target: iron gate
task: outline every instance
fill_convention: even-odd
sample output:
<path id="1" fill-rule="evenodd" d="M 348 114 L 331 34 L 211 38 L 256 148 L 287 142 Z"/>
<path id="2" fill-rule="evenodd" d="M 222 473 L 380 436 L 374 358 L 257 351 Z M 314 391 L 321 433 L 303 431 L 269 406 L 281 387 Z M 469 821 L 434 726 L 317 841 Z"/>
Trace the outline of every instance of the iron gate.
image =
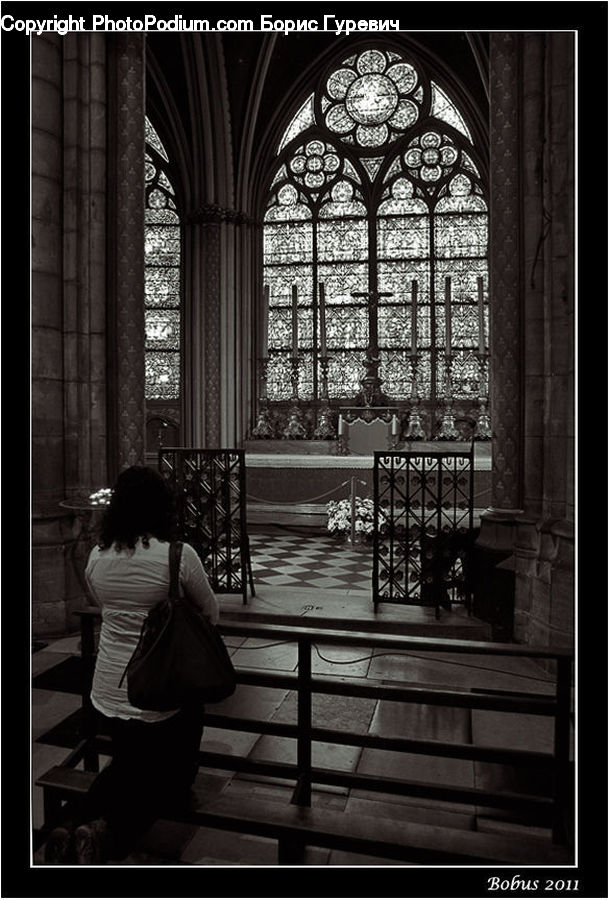
<path id="1" fill-rule="evenodd" d="M 228 593 L 241 593 L 246 605 L 248 580 L 253 597 L 254 589 L 246 522 L 245 458 L 243 450 L 217 449 L 164 448 L 159 449 L 159 471 L 170 482 L 176 499 L 180 539 L 192 545 L 200 557 L 213 590 Z"/>
<path id="2" fill-rule="evenodd" d="M 468 566 L 473 538 L 473 466 L 474 448 L 472 444 L 468 451 L 394 452 L 375 451 L 374 456 L 374 494 L 375 520 L 373 538 L 373 598 L 375 610 L 380 601 L 434 607 L 438 618 L 441 608 L 451 609 L 453 603 L 463 603 L 470 612 L 471 593 Z"/>

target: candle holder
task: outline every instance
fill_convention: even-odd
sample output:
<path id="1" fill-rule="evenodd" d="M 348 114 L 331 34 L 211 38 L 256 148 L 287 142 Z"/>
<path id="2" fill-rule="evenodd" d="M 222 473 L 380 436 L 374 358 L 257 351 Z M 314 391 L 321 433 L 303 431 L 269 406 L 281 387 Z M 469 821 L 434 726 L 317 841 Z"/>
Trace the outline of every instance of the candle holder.
<path id="1" fill-rule="evenodd" d="M 266 402 L 268 395 L 267 389 L 268 373 L 269 357 L 265 356 L 258 359 L 259 367 L 260 400 Z"/>
<path id="2" fill-rule="evenodd" d="M 475 427 L 474 437 L 478 440 L 491 440 L 492 436 L 492 429 L 483 388 L 484 380 L 485 363 L 489 356 L 488 352 L 480 350 L 475 353 L 477 359 L 479 370 L 479 410 Z"/>
<path id="3" fill-rule="evenodd" d="M 291 373 L 292 395 L 292 400 L 296 402 L 298 399 L 298 388 L 299 366 L 299 355 L 295 355 L 291 357 Z"/>
<path id="4" fill-rule="evenodd" d="M 452 412 L 452 406 L 451 401 L 445 401 L 446 404 L 439 431 L 436 437 L 436 440 L 444 440 L 451 441 L 460 439 L 460 435 L 455 425 L 455 421 Z"/>
<path id="5" fill-rule="evenodd" d="M 417 441 L 425 439 L 426 435 L 422 425 L 418 406 L 413 406 L 410 410 L 405 437 L 407 441 Z"/>
<path id="6" fill-rule="evenodd" d="M 332 420 L 332 414 L 328 400 L 328 372 L 329 358 L 326 354 L 319 357 L 320 366 L 321 388 L 321 398 L 322 403 L 318 425 L 313 434 L 314 439 L 321 440 L 333 440 L 336 436 L 336 432 Z"/>
<path id="7" fill-rule="evenodd" d="M 302 415 L 300 410 L 297 406 L 290 408 L 288 422 L 283 432 L 283 436 L 288 439 L 304 439 L 306 436 L 306 430 L 302 422 Z"/>
<path id="8" fill-rule="evenodd" d="M 332 413 L 329 406 L 326 402 L 320 411 L 320 416 L 317 428 L 315 429 L 313 437 L 318 440 L 333 440 L 336 436 L 336 432 L 332 420 Z"/>
<path id="9" fill-rule="evenodd" d="M 452 359 L 452 354 L 446 354 L 445 359 L 445 393 L 444 410 L 440 428 L 435 440 L 446 440 L 450 441 L 460 439 L 460 434 L 456 427 L 453 412 L 453 405 L 451 397 L 451 380 L 450 376 Z"/>
<path id="10" fill-rule="evenodd" d="M 258 413 L 257 425 L 251 430 L 252 437 L 262 439 L 272 439 L 275 435 L 275 430 L 270 420 L 270 412 L 267 406 L 263 406 Z"/>
<path id="11" fill-rule="evenodd" d="M 407 441 L 416 441 L 425 439 L 426 435 L 421 423 L 419 408 L 419 402 L 416 378 L 418 355 L 417 351 L 413 350 L 407 353 L 409 360 L 411 379 L 411 397 L 412 405 L 409 411 L 409 415 L 405 437 Z"/>
<path id="12" fill-rule="evenodd" d="M 268 405 L 267 382 L 267 376 L 269 357 L 261 357 L 259 360 L 259 372 L 260 394 L 261 407 L 259 411 L 256 426 L 252 429 L 251 436 L 255 438 L 264 439 L 269 439 L 275 437 L 275 429 L 270 419 L 271 414 Z"/>
<path id="13" fill-rule="evenodd" d="M 321 399 L 324 403 L 328 403 L 328 379 L 329 357 L 326 355 L 319 355 L 321 388 Z"/>

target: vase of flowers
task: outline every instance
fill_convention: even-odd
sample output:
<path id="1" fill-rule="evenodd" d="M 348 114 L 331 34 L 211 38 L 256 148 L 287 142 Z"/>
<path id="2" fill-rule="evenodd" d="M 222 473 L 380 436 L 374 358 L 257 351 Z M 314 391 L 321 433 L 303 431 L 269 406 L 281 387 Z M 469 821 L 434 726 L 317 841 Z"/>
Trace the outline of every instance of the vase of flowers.
<path id="1" fill-rule="evenodd" d="M 329 501 L 326 506 L 327 516 L 327 529 L 333 535 L 339 536 L 344 540 L 348 540 L 356 544 L 369 542 L 372 537 L 374 526 L 374 505 L 371 499 L 356 496 L 353 500 L 349 498 L 337 501 Z M 353 511 L 354 527 L 352 532 L 352 513 Z"/>

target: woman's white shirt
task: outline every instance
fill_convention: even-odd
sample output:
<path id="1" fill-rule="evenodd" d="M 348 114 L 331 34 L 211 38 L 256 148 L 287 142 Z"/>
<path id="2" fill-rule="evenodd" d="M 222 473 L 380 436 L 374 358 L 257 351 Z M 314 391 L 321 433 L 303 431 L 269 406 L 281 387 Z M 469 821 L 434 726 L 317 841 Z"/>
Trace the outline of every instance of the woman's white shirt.
<path id="1" fill-rule="evenodd" d="M 114 546 L 105 550 L 95 547 L 90 554 L 85 573 L 88 587 L 94 602 L 102 608 L 102 625 L 91 694 L 92 704 L 104 715 L 153 722 L 173 716 L 177 710 L 165 712 L 145 711 L 132 706 L 127 698 L 127 679 L 118 687 L 125 668 L 138 642 L 142 624 L 149 610 L 169 594 L 169 543 L 150 538 L 148 548 L 139 539 L 134 549 L 116 550 Z M 179 576 L 180 594 L 184 595 L 216 624 L 219 617 L 218 601 L 210 586 L 201 562 L 195 550 L 189 544 L 183 544 Z"/>

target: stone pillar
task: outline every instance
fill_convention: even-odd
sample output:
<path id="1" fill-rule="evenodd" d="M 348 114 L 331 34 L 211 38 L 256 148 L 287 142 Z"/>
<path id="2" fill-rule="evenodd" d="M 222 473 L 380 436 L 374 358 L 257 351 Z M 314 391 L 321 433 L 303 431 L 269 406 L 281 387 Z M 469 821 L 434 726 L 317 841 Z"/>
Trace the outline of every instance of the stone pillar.
<path id="1" fill-rule="evenodd" d="M 513 33 L 492 33 L 490 37 L 490 143 L 491 147 L 490 208 L 490 362 L 493 375 L 490 387 L 490 399 L 493 417 L 492 460 L 492 493 L 494 509 L 516 511 L 522 508 L 522 422 L 521 341 L 522 271 L 521 248 L 521 158 L 520 35 Z"/>
<path id="2" fill-rule="evenodd" d="M 88 493 L 107 484 L 105 445 L 106 441 L 106 325 L 105 232 L 106 148 L 105 47 L 103 35 L 92 35 L 87 38 L 71 33 L 63 38 L 64 60 L 63 91 L 64 95 L 63 294 L 65 457 L 65 476 L 68 495 Z"/>
<path id="3" fill-rule="evenodd" d="M 108 378 L 111 389 L 109 397 L 109 432 L 108 451 L 111 480 L 124 468 L 145 462 L 144 245 L 144 216 L 145 200 L 144 177 L 145 115 L 145 40 L 142 34 L 131 33 L 109 37 L 109 222 L 109 283 L 108 300 L 109 342 Z"/>
<path id="4" fill-rule="evenodd" d="M 545 77 L 546 87 L 544 205 L 547 228 L 544 241 L 545 297 L 545 424 L 543 510 L 545 517 L 574 521 L 574 442 L 575 438 L 574 385 L 575 352 L 574 347 L 574 165 L 575 147 L 574 122 L 574 34 L 560 32 L 546 35 Z"/>
<path id="5" fill-rule="evenodd" d="M 498 34 L 490 35 L 491 173 L 491 398 L 494 432 L 493 440 L 492 505 L 483 515 L 477 548 L 481 577 L 475 596 L 475 611 L 493 602 L 502 637 L 532 644 L 568 645 L 571 639 L 570 582 L 573 577 L 574 424 L 573 401 L 574 354 L 573 339 L 573 136 L 573 35 L 568 33 Z"/>
<path id="6" fill-rule="evenodd" d="M 542 514 L 543 455 L 545 432 L 544 412 L 545 326 L 544 293 L 545 284 L 544 243 L 548 230 L 548 217 L 543 198 L 545 165 L 545 78 L 544 74 L 545 36 L 542 32 L 524 35 L 525 51 L 523 62 L 523 220 L 525 276 L 524 281 L 524 357 L 525 361 L 524 448 L 525 459 L 524 486 L 524 505 L 533 516 Z"/>
<path id="7" fill-rule="evenodd" d="M 492 623 L 499 639 L 509 639 L 512 632 L 514 576 L 510 562 L 517 528 L 517 518 L 522 511 L 522 401 L 523 391 L 521 363 L 522 291 L 521 222 L 521 153 L 520 34 L 499 32 L 490 34 L 490 376 L 490 402 L 493 426 L 492 441 L 492 505 L 482 515 L 480 532 L 475 552 L 474 611 Z"/>
<path id="8" fill-rule="evenodd" d="M 186 445 L 201 448 L 219 448 L 220 434 L 220 223 L 209 219 L 209 214 L 201 210 L 187 217 L 185 228 L 185 279 L 186 289 L 184 323 L 184 332 L 191 338 L 185 343 L 184 390 L 186 413 L 185 417 Z"/>
<path id="9" fill-rule="evenodd" d="M 32 58 L 32 321 L 31 329 L 32 441 L 32 623 L 34 634 L 63 633 L 66 627 L 64 530 L 59 503 L 64 497 L 64 470 L 62 328 L 62 193 L 63 189 L 62 156 L 62 40 L 56 34 L 31 38 Z"/>
<path id="10" fill-rule="evenodd" d="M 63 189 L 63 156 L 62 39 L 56 34 L 32 37 L 32 340 L 32 450 L 33 454 L 32 485 L 35 509 L 54 508 L 64 496 L 63 373 L 63 246 L 62 223 Z"/>
<path id="11" fill-rule="evenodd" d="M 573 643 L 574 625 L 574 267 L 574 36 L 567 33 L 525 35 L 524 84 L 531 113 L 526 123 L 530 136 L 538 135 L 538 152 L 525 160 L 524 170 L 532 189 L 529 217 L 534 224 L 526 250 L 532 260 L 530 281 L 526 284 L 527 319 L 526 374 L 530 397 L 525 446 L 527 502 L 524 515 L 520 518 L 515 548 L 516 587 L 514 633 L 518 641 L 569 648 Z"/>
<path id="12" fill-rule="evenodd" d="M 242 410 L 243 370 L 248 363 L 243 354 L 241 319 L 245 303 L 238 286 L 243 280 L 243 272 L 236 255 L 241 245 L 237 238 L 241 227 L 246 227 L 250 220 L 244 214 L 214 205 L 205 205 L 187 216 L 185 234 L 187 269 L 187 294 L 185 308 L 185 331 L 192 337 L 187 346 L 185 389 L 188 428 L 187 440 L 192 446 L 212 448 L 237 446 L 242 438 Z"/>
<path id="13" fill-rule="evenodd" d="M 59 505 L 61 501 L 88 494 L 106 483 L 105 312 L 105 135 L 106 131 L 105 38 L 101 35 L 48 35 L 32 37 L 32 602 L 32 619 L 34 635 L 61 634 L 79 625 L 69 614 L 83 602 L 82 569 L 88 546 L 81 533 L 81 521 Z"/>

